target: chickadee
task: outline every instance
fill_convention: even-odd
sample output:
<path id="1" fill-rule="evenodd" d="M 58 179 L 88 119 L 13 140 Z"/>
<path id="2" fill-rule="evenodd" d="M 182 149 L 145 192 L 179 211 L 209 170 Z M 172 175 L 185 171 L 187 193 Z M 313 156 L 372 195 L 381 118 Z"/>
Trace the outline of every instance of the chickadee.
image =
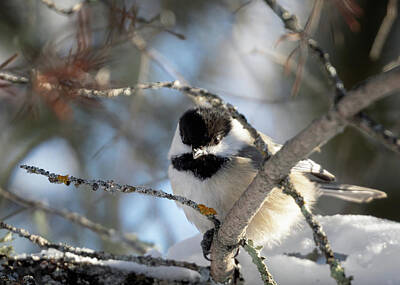
<path id="1" fill-rule="evenodd" d="M 254 139 L 238 120 L 231 117 L 228 113 L 214 108 L 199 107 L 186 111 L 180 118 L 168 155 L 170 162 L 168 173 L 174 194 L 183 196 L 199 203 L 203 204 L 216 210 L 219 218 L 222 222 L 229 211 L 254 178 L 263 161 L 263 157 L 253 144 Z M 310 159 L 306 159 L 299 162 L 291 171 L 289 176 L 297 191 L 301 193 L 309 207 L 313 205 L 318 197 L 322 195 L 331 196 L 353 202 L 368 202 L 374 199 L 387 197 L 385 193 L 377 190 L 353 185 L 338 184 L 334 182 L 335 176 Z M 253 240 L 258 244 L 269 244 L 278 241 L 288 234 L 290 230 L 301 219 L 301 213 L 293 198 L 283 193 L 279 187 L 273 189 L 261 208 L 249 225 L 246 232 L 246 237 Z M 213 227 L 210 221 L 189 207 L 183 207 L 186 217 L 203 233 Z M 281 145 L 275 143 L 266 135 L 259 133 L 265 142 L 272 155 L 280 149 Z"/>

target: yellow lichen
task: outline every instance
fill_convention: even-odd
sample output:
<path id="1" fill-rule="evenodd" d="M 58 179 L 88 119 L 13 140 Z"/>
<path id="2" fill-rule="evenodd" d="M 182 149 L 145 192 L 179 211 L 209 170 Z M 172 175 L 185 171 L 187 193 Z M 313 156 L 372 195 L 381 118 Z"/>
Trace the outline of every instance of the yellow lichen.
<path id="1" fill-rule="evenodd" d="M 64 175 L 66 176 L 60 175 L 58 175 L 57 178 L 58 181 L 65 184 L 65 185 L 69 185 L 70 184 L 69 175 Z"/>
<path id="2" fill-rule="evenodd" d="M 202 204 L 199 204 L 198 207 L 200 211 L 200 213 L 206 216 L 212 215 L 216 215 L 218 213 L 212 208 L 210 208 Z"/>

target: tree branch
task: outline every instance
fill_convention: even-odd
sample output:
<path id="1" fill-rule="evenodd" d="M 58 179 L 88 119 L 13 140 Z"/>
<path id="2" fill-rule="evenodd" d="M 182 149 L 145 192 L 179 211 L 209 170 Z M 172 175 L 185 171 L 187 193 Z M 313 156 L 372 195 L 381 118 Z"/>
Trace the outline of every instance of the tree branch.
<path id="1" fill-rule="evenodd" d="M 252 240 L 244 240 L 242 246 L 251 257 L 253 262 L 257 267 L 258 270 L 265 285 L 277 285 L 264 262 L 265 258 L 260 255 L 260 251 L 262 248 L 262 246 L 255 246 Z"/>
<path id="2" fill-rule="evenodd" d="M 64 244 L 58 244 L 52 243 L 40 236 L 31 234 L 24 229 L 14 227 L 1 221 L 0 222 L 0 228 L 8 230 L 20 236 L 29 240 L 34 243 L 41 248 L 47 249 L 52 248 L 58 250 L 62 252 L 69 252 L 81 256 L 93 258 L 97 258 L 99 260 L 116 260 L 132 262 L 152 267 L 159 266 L 167 266 L 180 267 L 192 270 L 200 273 L 204 278 L 208 271 L 208 267 L 199 266 L 198 264 L 183 261 L 169 260 L 168 259 L 156 258 L 149 256 L 118 255 L 108 253 L 99 251 L 94 251 L 90 249 L 84 248 L 77 248 Z"/>
<path id="3" fill-rule="evenodd" d="M 309 37 L 301 27 L 296 16 L 285 9 L 275 0 L 263 0 L 284 23 L 285 28 L 304 37 L 308 38 L 307 43 L 309 48 L 317 56 L 324 68 L 327 74 L 334 85 L 336 93 L 334 100 L 336 102 L 342 98 L 342 97 L 347 95 L 347 92 L 342 81 L 338 75 L 336 70 L 330 60 L 329 54 L 322 49 L 315 40 Z M 375 138 L 389 149 L 399 153 L 399 143 L 400 139 L 392 134 L 392 132 L 384 129 L 381 125 L 376 124 L 366 113 L 362 112 L 353 118 L 349 119 L 352 125 L 361 129 L 365 133 Z M 389 23 L 385 24 L 387 22 L 392 22 L 397 15 L 396 7 L 397 3 L 397 0 L 390 0 L 388 4 L 387 15 L 382 26 L 385 26 L 384 30 L 388 30 L 387 26 L 391 27 Z M 376 50 L 381 48 L 371 48 L 371 54 L 373 54 L 372 50 Z M 375 42 L 385 42 L 381 38 Z"/>
<path id="4" fill-rule="evenodd" d="M 23 84 L 29 83 L 29 78 L 22 76 L 15 75 L 7 72 L 0 72 L 0 80 L 2 80 L 10 82 L 10 83 Z"/>
<path id="5" fill-rule="evenodd" d="M 372 119 L 370 117 L 366 116 L 364 112 L 360 112 L 360 113 L 356 115 L 350 120 L 350 124 L 358 129 L 359 129 L 369 136 L 374 138 L 381 142 L 384 146 L 396 153 L 400 155 L 400 139 L 390 131 L 385 129 L 382 125 L 376 122 Z"/>
<path id="6" fill-rule="evenodd" d="M 166 278 L 158 278 L 147 276 L 144 274 L 136 273 L 128 270 L 106 265 L 87 262 L 87 261 L 65 255 L 55 256 L 51 254 L 46 255 L 42 254 L 40 256 L 32 254 L 32 255 L 9 257 L 2 264 L 2 269 L 0 272 L 0 284 L 50 284 L 54 285 L 61 284 L 70 284 L 83 285 L 90 284 L 107 285 L 111 284 L 115 285 L 138 284 L 181 285 L 190 285 L 209 284 L 209 282 L 182 280 L 170 280 Z"/>
<path id="7" fill-rule="evenodd" d="M 320 224 L 314 217 L 309 209 L 305 203 L 304 199 L 299 192 L 297 192 L 293 184 L 292 184 L 287 177 L 281 184 L 283 187 L 283 193 L 292 196 L 296 203 L 300 208 L 302 213 L 311 229 L 313 230 L 313 237 L 316 244 L 324 255 L 326 260 L 330 267 L 331 275 L 337 282 L 338 284 L 345 285 L 350 285 L 351 283 L 352 277 L 346 277 L 344 270 L 339 261 L 335 259 L 333 250 L 332 250 L 327 237 Z"/>
<path id="8" fill-rule="evenodd" d="M 375 101 L 396 90 L 400 90 L 400 68 L 396 68 L 386 73 L 381 74 L 366 81 L 340 100 L 329 112 L 313 122 L 296 136 L 290 140 L 274 155 L 265 163 L 263 168 L 257 175 L 248 188 L 232 208 L 226 217 L 217 235 L 217 241 L 212 248 L 211 259 L 219 262 L 211 264 L 212 276 L 218 281 L 222 281 L 226 279 L 232 271 L 233 267 L 231 259 L 233 253 L 232 248 L 239 243 L 244 236 L 247 227 L 251 220 L 261 207 L 269 192 L 283 180 L 297 162 L 309 156 L 316 148 L 321 146 L 338 133 L 342 131 L 347 124 L 347 120 Z"/>
<path id="9" fill-rule="evenodd" d="M 24 169 L 29 173 L 39 174 L 48 177 L 49 182 L 59 184 L 63 183 L 68 186 L 74 184 L 76 188 L 82 185 L 90 186 L 93 191 L 97 191 L 99 188 L 106 192 L 138 193 L 155 197 L 162 198 L 174 201 L 191 208 L 195 210 L 207 218 L 217 227 L 219 227 L 220 223 L 216 216 L 217 214 L 214 209 L 208 207 L 181 196 L 173 195 L 160 190 L 156 190 L 148 187 L 140 186 L 121 185 L 111 180 L 106 181 L 100 180 L 88 180 L 80 178 L 77 178 L 73 176 L 56 174 L 33 166 L 21 165 L 20 167 Z"/>

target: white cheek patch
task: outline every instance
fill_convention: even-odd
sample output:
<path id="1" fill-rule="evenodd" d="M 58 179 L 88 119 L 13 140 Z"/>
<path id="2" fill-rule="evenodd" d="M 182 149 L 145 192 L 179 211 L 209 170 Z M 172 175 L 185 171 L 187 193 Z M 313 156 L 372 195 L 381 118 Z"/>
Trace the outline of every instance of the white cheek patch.
<path id="1" fill-rule="evenodd" d="M 171 157 L 180 155 L 186 153 L 191 153 L 192 151 L 191 147 L 187 145 L 183 144 L 183 143 L 180 136 L 179 127 L 179 123 L 178 125 L 175 132 L 174 137 L 171 144 L 171 147 L 168 154 L 168 158 L 171 159 Z"/>
<path id="2" fill-rule="evenodd" d="M 229 136 L 224 137 L 218 145 L 212 146 L 206 148 L 207 152 L 220 156 L 231 156 L 238 153 L 244 146 L 253 144 L 253 140 L 249 132 L 244 128 L 240 122 L 233 118 L 232 123 L 232 128 L 228 135 Z"/>

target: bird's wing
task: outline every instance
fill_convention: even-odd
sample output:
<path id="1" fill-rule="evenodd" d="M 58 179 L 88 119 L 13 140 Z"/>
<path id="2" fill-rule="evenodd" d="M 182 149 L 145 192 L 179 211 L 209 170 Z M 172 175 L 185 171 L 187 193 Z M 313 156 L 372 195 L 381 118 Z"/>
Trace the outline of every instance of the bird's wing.
<path id="1" fill-rule="evenodd" d="M 386 198 L 387 197 L 386 193 L 375 189 L 360 186 L 344 184 L 339 184 L 335 182 L 335 176 L 331 173 L 323 168 L 322 166 L 310 159 L 300 160 L 292 169 L 291 172 L 299 172 L 306 176 L 311 181 L 317 183 L 322 195 L 329 196 L 352 202 L 362 203 L 366 203 L 376 199 Z M 261 136 L 266 143 L 270 152 L 274 154 L 283 146 L 273 142 L 273 140 L 264 134 L 260 133 Z"/>
<path id="2" fill-rule="evenodd" d="M 291 170 L 295 172 L 300 172 L 307 176 L 311 181 L 316 182 L 330 182 L 335 181 L 335 176 L 328 171 L 322 168 L 323 167 L 310 159 L 306 159 L 298 162 Z M 259 132 L 260 135 L 266 143 L 270 152 L 274 154 L 283 146 L 274 142 L 271 138 L 264 134 Z"/>
<path id="3" fill-rule="evenodd" d="M 370 188 L 360 186 L 344 184 L 328 183 L 320 183 L 319 186 L 322 191 L 322 195 L 329 196 L 337 198 L 348 201 L 360 203 L 366 203 L 370 202 L 375 199 L 380 199 L 388 197 L 385 192 Z"/>

